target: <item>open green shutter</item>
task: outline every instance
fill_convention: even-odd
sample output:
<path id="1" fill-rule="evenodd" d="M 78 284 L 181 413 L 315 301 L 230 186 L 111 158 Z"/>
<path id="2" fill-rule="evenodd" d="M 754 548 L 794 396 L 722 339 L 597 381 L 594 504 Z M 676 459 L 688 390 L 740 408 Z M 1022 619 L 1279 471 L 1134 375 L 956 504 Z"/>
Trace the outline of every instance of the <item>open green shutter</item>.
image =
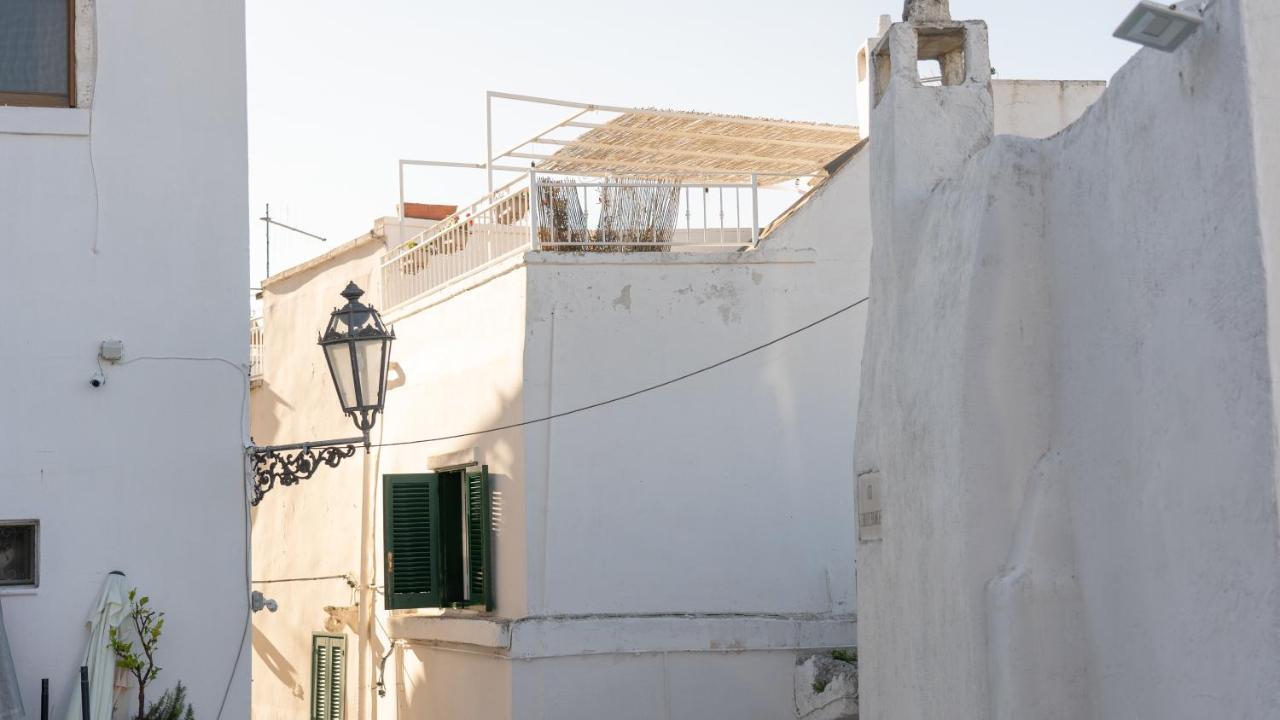
<path id="1" fill-rule="evenodd" d="M 476 468 L 469 468 L 466 473 L 467 554 L 469 594 L 468 605 L 484 605 L 486 610 L 493 610 L 493 586 L 491 568 L 491 491 L 487 465 Z"/>
<path id="2" fill-rule="evenodd" d="M 312 680 L 312 693 L 311 716 L 312 720 L 345 720 L 345 701 L 344 693 L 346 640 L 344 636 L 313 635 Z"/>
<path id="3" fill-rule="evenodd" d="M 385 607 L 391 609 L 438 607 L 442 605 L 442 575 L 438 480 L 436 474 L 384 475 L 384 570 L 386 582 Z"/>

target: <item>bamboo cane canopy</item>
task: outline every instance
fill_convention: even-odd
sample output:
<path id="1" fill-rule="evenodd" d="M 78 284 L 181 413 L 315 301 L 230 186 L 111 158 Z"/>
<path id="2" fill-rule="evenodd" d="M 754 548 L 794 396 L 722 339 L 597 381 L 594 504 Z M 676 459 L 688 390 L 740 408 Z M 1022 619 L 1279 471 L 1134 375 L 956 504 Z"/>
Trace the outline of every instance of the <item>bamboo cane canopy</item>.
<path id="1" fill-rule="evenodd" d="M 745 183 L 756 173 L 761 185 L 785 182 L 794 178 L 825 175 L 824 167 L 859 141 L 859 129 L 850 126 L 701 113 L 654 110 L 632 110 L 599 124 L 577 123 L 590 128 L 576 138 L 557 142 L 562 147 L 537 166 L 539 170 L 568 174 L 627 176 L 667 176 L 688 183 Z"/>

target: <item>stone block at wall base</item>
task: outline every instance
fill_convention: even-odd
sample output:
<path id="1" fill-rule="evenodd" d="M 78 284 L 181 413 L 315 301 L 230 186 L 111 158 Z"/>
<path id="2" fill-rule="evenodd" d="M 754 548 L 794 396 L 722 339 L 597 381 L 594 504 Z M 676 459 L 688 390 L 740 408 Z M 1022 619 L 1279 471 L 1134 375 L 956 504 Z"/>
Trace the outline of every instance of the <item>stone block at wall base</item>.
<path id="1" fill-rule="evenodd" d="M 797 717 L 801 720 L 858 720 L 858 670 L 856 662 L 848 662 L 835 658 L 830 651 L 808 654 L 803 654 L 798 658 L 794 675 L 794 687 Z"/>

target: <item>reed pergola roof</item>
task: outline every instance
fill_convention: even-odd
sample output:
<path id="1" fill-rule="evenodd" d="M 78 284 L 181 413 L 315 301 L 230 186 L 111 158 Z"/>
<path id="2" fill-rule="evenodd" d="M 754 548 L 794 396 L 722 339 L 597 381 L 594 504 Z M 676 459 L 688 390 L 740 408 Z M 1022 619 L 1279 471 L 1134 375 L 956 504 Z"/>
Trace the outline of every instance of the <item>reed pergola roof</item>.
<path id="1" fill-rule="evenodd" d="M 828 175 L 826 166 L 860 141 L 860 132 L 854 126 L 730 115 L 604 105 L 490 91 L 486 93 L 486 161 L 482 163 L 400 159 L 401 205 L 404 201 L 404 171 L 407 166 L 453 167 L 486 170 L 489 195 L 501 189 L 494 172 L 513 173 L 541 172 L 598 177 L 632 177 L 677 180 L 687 184 L 747 184 L 754 174 L 759 185 L 774 185 L 802 178 L 815 182 Z M 570 114 L 545 129 L 502 151 L 493 146 L 494 100 L 510 101 L 570 109 Z"/>
<path id="2" fill-rule="evenodd" d="M 587 130 L 578 136 L 564 141 L 540 138 L 535 141 L 561 146 L 537 165 L 540 170 L 569 174 L 597 174 L 603 171 L 616 175 L 665 175 L 686 181 L 730 183 L 747 182 L 754 173 L 761 184 L 772 184 L 797 178 L 824 174 L 824 167 L 859 141 L 858 129 L 848 126 L 700 113 L 653 110 L 631 110 L 603 123 L 569 121 L 563 125 Z"/>

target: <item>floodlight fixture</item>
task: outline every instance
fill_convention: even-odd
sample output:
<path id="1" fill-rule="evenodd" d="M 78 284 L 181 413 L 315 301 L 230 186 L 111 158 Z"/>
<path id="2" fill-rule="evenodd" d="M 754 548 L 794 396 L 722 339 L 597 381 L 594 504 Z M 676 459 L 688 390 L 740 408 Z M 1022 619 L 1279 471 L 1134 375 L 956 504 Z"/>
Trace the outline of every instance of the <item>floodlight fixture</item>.
<path id="1" fill-rule="evenodd" d="M 1137 5 L 1114 32 L 1114 37 L 1130 41 L 1166 52 L 1173 51 L 1201 26 L 1203 21 L 1199 14 L 1183 11 L 1172 5 L 1165 5 L 1147 0 L 1140 0 Z"/>

